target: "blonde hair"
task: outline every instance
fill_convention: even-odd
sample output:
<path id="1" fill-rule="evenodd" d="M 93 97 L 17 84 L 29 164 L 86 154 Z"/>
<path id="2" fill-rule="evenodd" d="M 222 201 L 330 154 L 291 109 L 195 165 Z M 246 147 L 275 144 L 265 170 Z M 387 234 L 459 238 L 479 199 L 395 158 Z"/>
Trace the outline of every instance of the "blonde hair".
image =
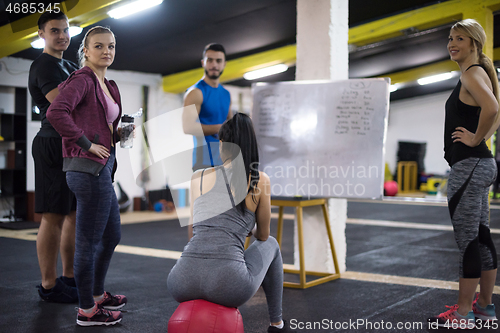
<path id="1" fill-rule="evenodd" d="M 113 33 L 109 28 L 101 26 L 96 26 L 88 30 L 83 39 L 78 50 L 78 56 L 80 68 L 85 66 L 85 62 L 87 59 L 84 52 L 83 48 L 88 48 L 88 41 L 91 36 L 96 34 L 109 33 L 113 35 L 114 38 L 114 35 Z"/>
<path id="2" fill-rule="evenodd" d="M 466 36 L 472 39 L 472 41 L 477 48 L 478 58 L 479 63 L 485 70 L 491 82 L 493 89 L 493 93 L 497 101 L 499 101 L 499 86 L 497 72 L 495 68 L 491 59 L 483 53 L 483 47 L 486 41 L 486 34 L 483 28 L 476 20 L 472 19 L 465 19 L 454 24 L 450 29 L 461 33 Z M 499 117 L 500 112 L 498 112 L 495 119 L 494 124 Z"/>

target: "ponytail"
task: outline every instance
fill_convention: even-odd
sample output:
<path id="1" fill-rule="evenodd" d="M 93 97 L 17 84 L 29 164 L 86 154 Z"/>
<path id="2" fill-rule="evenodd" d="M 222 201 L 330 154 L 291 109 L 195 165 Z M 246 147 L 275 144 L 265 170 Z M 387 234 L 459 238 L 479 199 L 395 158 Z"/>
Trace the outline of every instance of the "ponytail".
<path id="1" fill-rule="evenodd" d="M 479 57 L 479 63 L 485 70 L 491 82 L 493 90 L 493 93 L 500 106 L 499 91 L 499 84 L 498 79 L 497 72 L 495 68 L 491 59 L 483 53 L 481 49 L 478 49 Z M 500 111 L 498 110 L 493 124 L 496 124 L 500 116 Z"/>
<path id="2" fill-rule="evenodd" d="M 482 52 L 483 47 L 486 42 L 486 34 L 483 28 L 476 20 L 472 19 L 466 19 L 455 23 L 451 28 L 451 30 L 459 31 L 473 40 L 474 45 L 477 49 L 478 55 L 478 61 L 480 65 L 484 68 L 491 82 L 493 90 L 493 93 L 500 106 L 499 94 L 500 92 L 497 73 L 493 64 L 492 60 Z M 497 109 L 497 114 L 493 123 L 492 126 L 496 124 L 500 117 L 500 111 Z"/>

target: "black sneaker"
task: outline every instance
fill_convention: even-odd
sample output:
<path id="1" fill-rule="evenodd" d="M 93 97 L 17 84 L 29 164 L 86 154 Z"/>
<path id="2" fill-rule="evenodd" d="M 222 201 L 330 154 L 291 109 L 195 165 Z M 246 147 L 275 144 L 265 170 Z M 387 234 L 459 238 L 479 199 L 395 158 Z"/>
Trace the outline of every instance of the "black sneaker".
<path id="1" fill-rule="evenodd" d="M 65 303 L 74 303 L 78 302 L 78 296 L 77 289 L 69 286 L 64 283 L 60 278 L 57 278 L 55 286 L 51 289 L 45 291 L 41 284 L 37 286 L 39 295 L 43 300 L 48 302 Z"/>
<path id="2" fill-rule="evenodd" d="M 76 288 L 76 282 L 74 278 L 69 278 L 64 276 L 60 276 L 59 279 L 67 285 L 71 287 Z"/>
<path id="3" fill-rule="evenodd" d="M 114 325 L 122 320 L 122 315 L 120 311 L 112 311 L 105 309 L 98 305 L 96 305 L 93 314 L 88 314 L 84 313 L 82 309 L 78 309 L 77 322 L 78 326 L 99 326 L 104 325 L 108 326 L 110 325 Z"/>
<path id="4" fill-rule="evenodd" d="M 291 329 L 288 322 L 285 320 L 283 320 L 284 325 L 283 328 L 280 329 L 274 326 L 269 326 L 267 332 L 270 333 L 296 333 L 297 331 Z"/>

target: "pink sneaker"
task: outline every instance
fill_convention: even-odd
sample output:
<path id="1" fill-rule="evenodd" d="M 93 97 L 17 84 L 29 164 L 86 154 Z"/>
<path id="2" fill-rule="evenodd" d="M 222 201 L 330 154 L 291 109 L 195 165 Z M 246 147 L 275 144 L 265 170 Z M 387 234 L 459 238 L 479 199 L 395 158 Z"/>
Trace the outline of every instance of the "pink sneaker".
<path id="1" fill-rule="evenodd" d="M 494 304 L 490 304 L 483 308 L 478 304 L 479 293 L 476 293 L 475 299 L 474 300 L 472 304 L 472 309 L 476 319 L 479 319 L 485 321 L 496 321 L 497 319 L 495 311 L 495 307 Z"/>
<path id="2" fill-rule="evenodd" d="M 120 311 L 111 311 L 104 309 L 99 305 L 96 305 L 94 311 L 89 314 L 86 313 L 81 309 L 78 310 L 77 321 L 78 326 L 87 326 L 114 325 L 122 320 L 122 315 Z"/>
<path id="3" fill-rule="evenodd" d="M 102 300 L 98 302 L 96 301 L 97 304 L 102 306 L 104 309 L 113 310 L 118 310 L 124 307 L 127 302 L 127 300 L 126 296 L 122 295 L 112 295 L 108 292 L 104 292 L 104 296 Z"/>
<path id="4" fill-rule="evenodd" d="M 459 307 L 456 303 L 454 306 L 446 306 L 449 310 L 434 317 L 429 318 L 428 321 L 431 324 L 436 322 L 438 327 L 442 327 L 450 329 L 471 329 L 475 328 L 475 320 L 474 313 L 471 311 L 465 316 L 460 315 L 457 311 Z"/>

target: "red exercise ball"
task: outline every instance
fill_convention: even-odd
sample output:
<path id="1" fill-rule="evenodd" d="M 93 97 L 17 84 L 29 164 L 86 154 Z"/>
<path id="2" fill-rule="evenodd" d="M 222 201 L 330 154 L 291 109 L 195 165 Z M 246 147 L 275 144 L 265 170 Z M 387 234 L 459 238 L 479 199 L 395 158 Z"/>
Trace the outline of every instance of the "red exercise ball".
<path id="1" fill-rule="evenodd" d="M 168 323 L 168 333 L 244 333 L 243 322 L 242 317 L 238 309 L 227 307 L 200 299 L 182 302 L 171 317 Z"/>
<path id="2" fill-rule="evenodd" d="M 396 181 L 386 181 L 384 184 L 384 195 L 387 196 L 395 196 L 398 192 L 398 185 Z"/>

